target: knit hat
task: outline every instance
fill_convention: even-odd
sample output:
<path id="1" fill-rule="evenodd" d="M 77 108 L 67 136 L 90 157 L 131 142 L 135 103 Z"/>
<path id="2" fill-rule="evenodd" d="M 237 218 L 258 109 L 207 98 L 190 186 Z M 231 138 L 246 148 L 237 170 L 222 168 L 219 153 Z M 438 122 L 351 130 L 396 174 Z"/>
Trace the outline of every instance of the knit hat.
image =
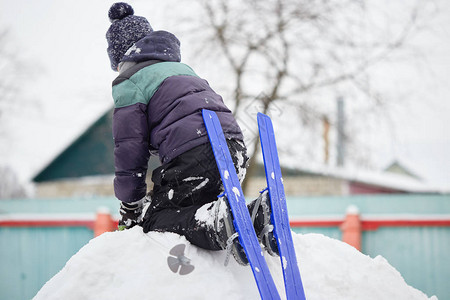
<path id="1" fill-rule="evenodd" d="M 119 2 L 113 4 L 109 10 L 108 15 L 111 22 L 112 23 L 106 34 L 108 45 L 107 51 L 111 62 L 111 68 L 116 72 L 118 66 L 127 50 L 136 42 L 144 37 L 148 34 L 153 31 L 153 30 L 149 22 L 144 17 L 134 16 L 134 9 L 128 4 L 123 2 Z"/>

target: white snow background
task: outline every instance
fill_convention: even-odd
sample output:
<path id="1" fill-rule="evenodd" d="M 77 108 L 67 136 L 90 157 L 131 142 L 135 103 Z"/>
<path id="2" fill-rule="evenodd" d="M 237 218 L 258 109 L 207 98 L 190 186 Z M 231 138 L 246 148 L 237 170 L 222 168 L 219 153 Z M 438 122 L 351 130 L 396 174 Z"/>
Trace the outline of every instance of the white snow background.
<path id="1" fill-rule="evenodd" d="M 51 0 L 30 1 L 22 0 L 11 1 L 0 0 L 0 27 L 9 29 L 9 46 L 34 74 L 20 83 L 21 96 L 13 100 L 16 110 L 4 112 L 0 138 L 0 165 L 9 164 L 18 174 L 21 181 L 28 181 L 45 166 L 103 113 L 112 106 L 111 81 L 118 75 L 110 69 L 105 34 L 110 24 L 107 15 L 108 9 L 114 1 L 100 0 L 61 1 Z M 397 63 L 384 70 L 378 70 L 380 77 L 378 81 L 394 89 L 393 93 L 398 93 L 413 98 L 410 106 L 395 112 L 394 127 L 381 131 L 374 125 L 375 130 L 366 133 L 376 157 L 373 165 L 379 169 L 396 159 L 407 162 L 422 176 L 435 184 L 446 188 L 450 188 L 450 136 L 448 132 L 450 109 L 449 59 L 450 45 L 450 1 L 437 0 L 438 15 L 430 21 L 430 28 L 413 40 L 423 58 L 420 63 Z M 223 78 L 215 69 L 200 67 L 194 58 L 193 47 L 186 36 L 188 30 L 181 25 L 184 13 L 195 15 L 197 7 L 193 1 L 177 1 L 151 2 L 130 0 L 130 4 L 134 7 L 136 15 L 145 16 L 156 30 L 170 30 L 180 38 L 182 47 L 182 59 L 208 80 L 213 88 L 222 93 L 222 86 L 234 78 Z M 283 132 L 278 133 L 280 142 Z M 191 37 L 196 32 L 188 32 Z"/>
<path id="2" fill-rule="evenodd" d="M 21 84 L 23 95 L 13 101 L 20 107 L 4 116 L 9 123 L 2 129 L 7 135 L 0 145 L 0 163 L 12 165 L 22 180 L 28 180 L 60 152 L 78 135 L 112 105 L 110 85 L 117 73 L 111 71 L 106 51 L 105 33 L 110 24 L 106 13 L 114 1 L 98 0 L 63 1 L 49 0 L 32 1 L 20 0 L 14 1 L 0 0 L 0 26 L 10 29 L 11 43 L 14 50 L 23 59 L 36 75 Z M 43 287 L 34 299 L 258 299 L 259 297 L 250 268 L 239 266 L 231 258 L 229 267 L 224 267 L 225 253 L 206 251 L 189 244 L 184 238 L 174 234 L 143 233 L 138 227 L 127 231 L 107 233 L 92 240 L 67 262 L 66 266 Z M 400 157 L 415 162 L 432 180 L 450 187 L 449 163 L 450 136 L 448 132 L 450 111 L 449 90 L 450 50 L 449 17 L 450 6 L 446 0 L 437 0 L 441 12 L 436 18 L 432 33 L 418 41 L 424 47 L 429 65 L 427 70 L 408 70 L 399 75 L 393 69 L 385 73 L 385 78 L 390 76 L 408 86 L 412 93 L 420 95 L 411 110 L 414 115 L 399 115 L 397 120 L 398 132 L 394 139 L 388 142 L 388 147 L 376 140 L 380 149 L 378 166 L 386 163 L 386 158 Z M 293 235 L 307 299 L 363 299 L 367 300 L 392 299 L 427 299 L 426 295 L 406 284 L 399 273 L 381 257 L 371 258 L 339 241 L 315 234 Z M 145 1 L 130 1 L 138 15 L 146 16 L 154 28 L 172 31 L 180 37 L 183 51 L 189 51 L 190 46 L 184 43 L 182 32 L 177 26 L 176 9 L 186 9 L 186 1 L 149 2 Z M 194 272 L 184 276 L 172 273 L 167 266 L 167 258 L 172 247 L 180 242 L 187 245 L 186 254 L 195 266 Z M 280 293 L 284 293 L 279 258 L 266 257 Z M 220 86 L 220 81 L 208 78 L 213 87 Z"/>
<path id="3" fill-rule="evenodd" d="M 260 299 L 259 295 L 250 267 L 239 266 L 232 258 L 227 268 L 223 265 L 226 255 L 226 251 L 207 251 L 192 245 L 183 237 L 172 233 L 143 233 L 141 228 L 135 227 L 130 230 L 107 233 L 93 239 L 68 261 L 65 267 L 42 287 L 33 300 L 70 299 L 98 300 L 105 299 L 196 299 Z M 422 292 L 406 284 L 400 273 L 381 256 L 370 258 L 343 242 L 318 234 L 292 234 L 307 300 L 421 300 L 425 299 L 438 300 L 434 295 L 430 299 Z M 171 248 L 180 243 L 186 244 L 185 255 L 195 267 L 192 273 L 185 275 L 174 273 L 168 268 L 167 259 Z M 266 254 L 265 257 L 281 297 L 285 299 L 284 288 L 280 259 Z"/>

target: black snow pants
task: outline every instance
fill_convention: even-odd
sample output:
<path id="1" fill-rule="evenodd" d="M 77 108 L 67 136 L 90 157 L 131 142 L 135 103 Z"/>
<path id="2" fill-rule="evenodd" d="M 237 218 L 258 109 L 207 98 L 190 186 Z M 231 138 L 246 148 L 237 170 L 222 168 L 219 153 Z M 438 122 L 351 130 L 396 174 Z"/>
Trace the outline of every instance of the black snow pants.
<path id="1" fill-rule="evenodd" d="M 223 193 L 223 186 L 210 142 L 196 147 L 178 156 L 168 163 L 157 168 L 152 172 L 153 189 L 151 193 L 151 204 L 147 211 L 142 225 L 144 232 L 154 231 L 175 233 L 185 236 L 188 241 L 202 248 L 212 250 L 220 250 L 214 231 L 196 221 L 195 215 L 200 206 L 217 201 L 217 196 Z M 233 140 L 226 140 L 238 174 L 245 170 L 248 159 L 244 142 Z"/>

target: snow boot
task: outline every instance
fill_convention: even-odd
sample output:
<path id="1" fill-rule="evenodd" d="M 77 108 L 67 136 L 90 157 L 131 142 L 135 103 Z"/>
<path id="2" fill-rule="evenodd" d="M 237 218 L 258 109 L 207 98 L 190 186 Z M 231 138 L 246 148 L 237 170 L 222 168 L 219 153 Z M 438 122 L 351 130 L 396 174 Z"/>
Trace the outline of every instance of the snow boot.
<path id="1" fill-rule="evenodd" d="M 278 246 L 274 234 L 274 227 L 271 221 L 271 216 L 272 212 L 271 207 L 270 198 L 268 194 L 268 190 L 267 189 L 260 193 L 258 198 L 252 202 L 248 206 L 252 221 L 254 225 L 255 231 L 260 243 L 263 245 L 265 250 L 272 256 L 279 256 Z"/>
<path id="2" fill-rule="evenodd" d="M 225 265 L 227 265 L 229 260 L 230 252 L 237 262 L 241 265 L 248 265 L 248 260 L 244 250 L 240 243 L 239 244 L 238 234 L 235 229 L 233 223 L 233 217 L 228 203 L 224 197 L 220 197 L 215 203 L 213 208 L 215 211 L 214 230 L 215 228 L 216 239 L 221 248 L 227 250 L 227 255 Z"/>

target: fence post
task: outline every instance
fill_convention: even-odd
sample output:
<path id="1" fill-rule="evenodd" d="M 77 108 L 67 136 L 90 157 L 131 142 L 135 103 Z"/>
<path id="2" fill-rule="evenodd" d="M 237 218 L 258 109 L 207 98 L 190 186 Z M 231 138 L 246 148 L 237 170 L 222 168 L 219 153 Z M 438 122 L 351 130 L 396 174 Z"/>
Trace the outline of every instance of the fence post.
<path id="1" fill-rule="evenodd" d="M 94 237 L 96 237 L 106 232 L 114 231 L 114 221 L 108 209 L 99 209 L 97 212 L 94 227 Z"/>
<path id="2" fill-rule="evenodd" d="M 347 208 L 346 217 L 340 228 L 342 232 L 342 241 L 352 246 L 361 252 L 361 247 L 362 229 L 360 217 L 358 207 L 352 205 Z"/>

